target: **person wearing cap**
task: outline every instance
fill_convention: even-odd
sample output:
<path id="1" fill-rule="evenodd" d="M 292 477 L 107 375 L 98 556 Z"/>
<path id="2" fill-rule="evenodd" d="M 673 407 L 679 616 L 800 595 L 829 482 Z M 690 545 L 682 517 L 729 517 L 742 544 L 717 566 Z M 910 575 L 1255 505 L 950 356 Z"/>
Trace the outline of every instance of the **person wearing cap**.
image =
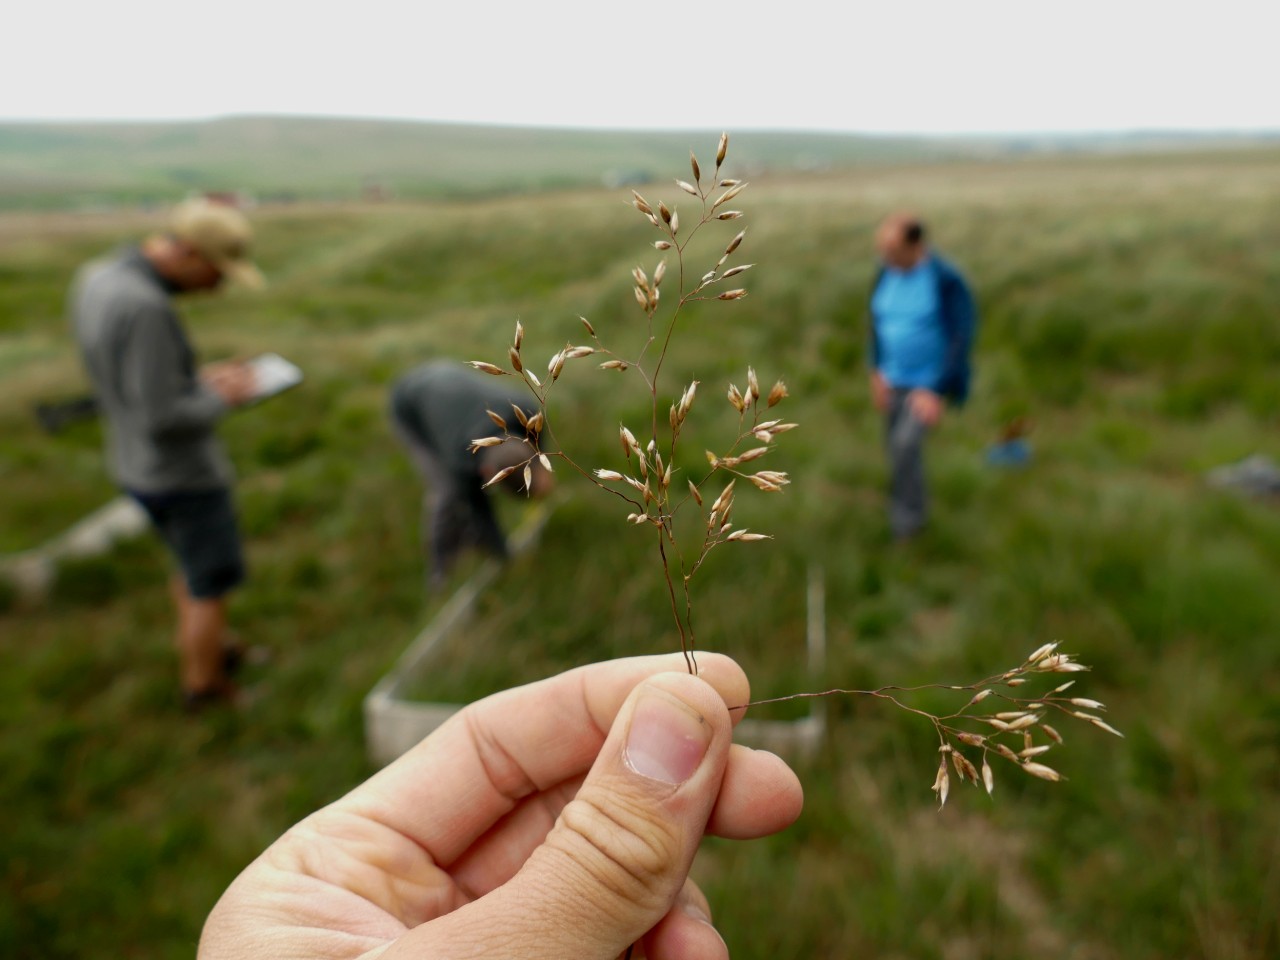
<path id="1" fill-rule="evenodd" d="M 236 689 L 229 675 L 240 653 L 227 628 L 227 596 L 246 576 L 232 498 L 233 469 L 214 429 L 225 413 L 255 397 L 253 371 L 237 361 L 197 366 L 196 355 L 172 301 L 174 296 L 214 290 L 229 282 L 253 288 L 263 285 L 263 277 L 248 256 L 253 233 L 245 216 L 231 205 L 194 199 L 176 207 L 166 231 L 81 268 L 72 285 L 69 301 L 70 322 L 105 422 L 106 457 L 113 480 L 142 506 L 181 568 L 171 584 L 178 617 L 177 636 L 182 690 L 188 710 L 233 697 Z"/>
<path id="2" fill-rule="evenodd" d="M 886 218 L 877 229 L 875 241 L 880 263 L 871 287 L 870 308 L 871 395 L 876 409 L 885 416 L 885 435 L 890 467 L 889 522 L 894 539 L 905 540 L 917 534 L 926 524 L 928 509 L 923 459 L 924 437 L 939 424 L 946 403 L 961 405 L 967 397 L 970 383 L 970 353 L 977 322 L 977 311 L 969 286 L 959 270 L 929 247 L 924 224 L 912 214 L 896 213 Z"/>
<path id="3" fill-rule="evenodd" d="M 510 493 L 542 498 L 550 493 L 554 485 L 552 474 L 541 465 L 521 423 L 537 415 L 537 407 L 529 393 L 519 393 L 462 364 L 449 361 L 433 361 L 419 365 L 400 376 L 391 387 L 389 409 L 393 428 L 425 482 L 422 527 L 423 546 L 430 554 L 429 588 L 439 590 L 463 548 L 475 547 L 500 557 L 507 556 L 507 546 L 485 486 L 504 470 L 516 467 L 499 482 Z M 529 487 L 526 491 L 521 464 L 529 464 Z M 486 446 L 475 446 L 473 441 L 503 440 Z"/>

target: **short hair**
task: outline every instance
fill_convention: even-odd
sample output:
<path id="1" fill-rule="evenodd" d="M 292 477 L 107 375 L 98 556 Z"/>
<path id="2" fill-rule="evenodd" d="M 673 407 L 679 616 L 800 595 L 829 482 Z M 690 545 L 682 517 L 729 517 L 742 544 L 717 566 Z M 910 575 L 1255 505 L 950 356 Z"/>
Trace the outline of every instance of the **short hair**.
<path id="1" fill-rule="evenodd" d="M 926 228 L 922 221 L 915 219 L 909 219 L 903 223 L 903 237 L 906 242 L 913 246 L 917 246 L 925 240 L 926 234 Z"/>

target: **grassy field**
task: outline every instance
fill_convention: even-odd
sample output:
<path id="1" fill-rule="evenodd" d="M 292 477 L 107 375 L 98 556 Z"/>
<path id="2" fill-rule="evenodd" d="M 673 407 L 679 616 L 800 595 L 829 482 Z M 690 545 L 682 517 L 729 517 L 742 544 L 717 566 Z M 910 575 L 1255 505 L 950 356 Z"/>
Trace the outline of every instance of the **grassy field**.
<path id="1" fill-rule="evenodd" d="M 684 156 L 690 141 L 714 140 L 720 130 L 703 133 L 562 130 L 360 119 L 250 116 L 192 122 L 102 123 L 0 123 L 0 209 L 82 209 L 109 206 L 167 203 L 173 196 L 199 189 L 241 191 L 268 201 L 354 200 L 372 193 L 406 199 L 496 195 L 624 181 L 665 180 L 670 158 Z M 877 160 L 952 156 L 1003 149 L 1004 143 L 977 145 L 915 139 L 829 134 L 746 132 L 735 139 L 740 170 L 840 167 Z"/>
<path id="2" fill-rule="evenodd" d="M 1008 667 L 1048 640 L 1093 666 L 1080 693 L 1105 701 L 1125 740 L 1069 725 L 1053 764 L 1070 779 L 1050 785 L 998 767 L 995 799 L 965 788 L 939 813 L 930 790 L 937 748 L 927 724 L 867 699 L 830 699 L 831 737 L 802 770 L 807 810 L 789 832 L 756 845 L 709 842 L 696 868 L 735 957 L 1023 958 L 1260 960 L 1280 952 L 1280 591 L 1280 516 L 1275 505 L 1208 489 L 1204 472 L 1257 451 L 1280 457 L 1280 157 L 1274 151 L 887 167 L 755 178 L 745 195 L 749 298 L 691 312 L 671 361 L 671 397 L 689 377 L 702 380 L 692 455 L 725 434 L 724 387 L 754 364 L 763 382 L 788 381 L 785 416 L 800 423 L 769 457 L 795 481 L 782 495 L 740 494 L 737 519 L 778 539 L 715 553 L 696 615 L 700 645 L 742 655 L 760 696 L 799 688 L 802 571 L 815 562 L 826 572 L 829 660 L 824 685 L 965 683 Z M 203 917 L 231 878 L 286 826 L 365 777 L 360 700 L 439 604 L 423 595 L 417 540 L 418 484 L 385 424 L 385 387 L 400 370 L 432 356 L 502 360 L 516 318 L 527 328 L 526 355 L 551 356 L 589 318 L 606 339 L 636 335 L 629 270 L 654 261 L 649 227 L 623 204 L 627 192 L 586 189 L 480 201 L 260 208 L 260 260 L 274 282 L 267 292 L 190 302 L 190 327 L 206 358 L 277 349 L 307 369 L 304 387 L 229 419 L 222 430 L 237 463 L 252 577 L 233 607 L 243 634 L 275 652 L 249 679 L 257 698 L 244 713 L 187 718 L 177 710 L 163 552 L 148 537 L 65 569 L 49 606 L 25 611 L 0 594 L 0 803 L 10 828 L 0 832 L 0 955 L 190 957 Z M 30 406 L 85 389 L 61 313 L 65 286 L 77 263 L 156 224 L 148 213 L 0 215 L 0 552 L 29 548 L 110 497 L 93 423 L 52 438 L 39 433 Z M 928 449 L 937 520 L 921 541 L 895 548 L 882 515 L 883 462 L 878 425 L 866 395 L 863 327 L 873 224 L 900 203 L 919 209 L 975 284 L 983 310 L 974 399 L 948 418 Z M 513 565 L 476 631 L 477 654 L 428 679 L 423 695 L 466 700 L 502 683 L 613 654 L 672 648 L 675 638 L 655 595 L 657 572 L 612 500 L 570 481 L 571 499 L 551 518 L 536 567 Z M 638 419 L 643 397 L 588 364 L 559 382 L 560 443 L 586 466 L 617 466 L 616 423 Z M 982 452 L 1010 416 L 1031 418 L 1034 461 L 1022 472 L 987 468 Z M 684 177 L 683 147 L 665 169 Z"/>

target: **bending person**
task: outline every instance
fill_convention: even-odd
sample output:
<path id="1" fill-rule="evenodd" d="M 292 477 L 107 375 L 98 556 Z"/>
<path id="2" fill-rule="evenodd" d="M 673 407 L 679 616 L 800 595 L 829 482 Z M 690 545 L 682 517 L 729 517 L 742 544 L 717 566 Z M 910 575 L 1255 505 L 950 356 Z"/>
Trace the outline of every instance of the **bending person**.
<path id="1" fill-rule="evenodd" d="M 544 497 L 555 487 L 551 473 L 541 466 L 514 409 L 518 406 L 526 419 L 538 413 L 531 395 L 511 390 L 506 384 L 457 362 L 435 361 L 414 368 L 397 379 L 391 388 L 390 412 L 393 428 L 425 482 L 422 533 L 424 551 L 430 551 L 429 586 L 439 589 L 463 549 L 474 547 L 504 558 L 507 553 L 506 541 L 484 485 L 504 469 L 531 462 L 530 489 L 524 489 L 524 470 L 516 469 L 499 484 L 511 494 Z M 507 440 L 472 452 L 473 441 L 488 438 Z"/>

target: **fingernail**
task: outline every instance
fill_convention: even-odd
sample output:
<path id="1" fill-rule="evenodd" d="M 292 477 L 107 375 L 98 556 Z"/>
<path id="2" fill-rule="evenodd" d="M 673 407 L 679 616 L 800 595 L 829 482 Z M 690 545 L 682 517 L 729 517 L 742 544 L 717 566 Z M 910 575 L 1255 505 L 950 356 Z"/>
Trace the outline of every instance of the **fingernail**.
<path id="1" fill-rule="evenodd" d="M 704 718 L 662 694 L 650 693 L 643 696 L 636 705 L 624 752 L 624 760 L 632 770 L 644 777 L 670 784 L 682 784 L 695 772 L 705 755 L 711 739 L 711 728 Z"/>
<path id="2" fill-rule="evenodd" d="M 697 921 L 704 924 L 723 942 L 723 938 L 709 916 L 696 904 L 688 901 L 681 904 L 681 909 L 684 914 Z M 725 955 L 729 954 L 726 947 Z"/>
<path id="3" fill-rule="evenodd" d="M 689 900 L 685 900 L 680 906 L 683 913 L 692 918 L 714 928 L 710 916 L 697 904 Z"/>

